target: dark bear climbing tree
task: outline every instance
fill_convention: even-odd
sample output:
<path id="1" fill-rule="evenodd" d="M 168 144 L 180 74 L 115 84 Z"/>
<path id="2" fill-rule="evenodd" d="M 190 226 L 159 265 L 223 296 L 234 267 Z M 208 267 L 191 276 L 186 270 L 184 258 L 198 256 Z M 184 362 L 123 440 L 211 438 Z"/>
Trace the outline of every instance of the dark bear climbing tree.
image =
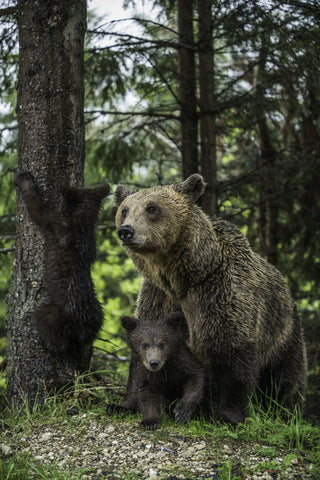
<path id="1" fill-rule="evenodd" d="M 17 8 L 20 48 L 17 108 L 19 127 L 19 169 L 31 173 L 46 198 L 53 198 L 62 185 L 79 186 L 83 181 L 84 157 L 84 118 L 83 114 L 84 92 L 83 82 L 84 70 L 83 65 L 84 37 L 86 26 L 86 0 L 45 0 L 41 2 L 29 2 L 19 0 Z M 27 399 L 29 405 L 33 405 L 34 401 L 43 402 L 49 390 L 58 388 L 67 383 L 78 369 L 77 361 L 73 363 L 55 359 L 41 344 L 31 321 L 32 312 L 44 298 L 43 277 L 44 240 L 39 231 L 30 218 L 19 193 L 17 199 L 16 252 L 12 279 L 7 301 L 8 306 L 6 315 L 7 347 L 8 398 L 16 408 L 23 407 Z"/>

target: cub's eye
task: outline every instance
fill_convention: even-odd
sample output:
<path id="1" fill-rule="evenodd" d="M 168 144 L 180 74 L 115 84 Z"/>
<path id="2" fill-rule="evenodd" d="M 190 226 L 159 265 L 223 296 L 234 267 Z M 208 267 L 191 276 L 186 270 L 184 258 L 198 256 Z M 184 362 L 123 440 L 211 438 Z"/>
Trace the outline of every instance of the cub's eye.
<path id="1" fill-rule="evenodd" d="M 125 219 L 126 215 L 127 217 L 128 209 L 124 208 L 121 213 L 121 218 L 124 219 Z"/>
<path id="2" fill-rule="evenodd" d="M 155 214 L 157 210 L 157 207 L 154 205 L 148 205 L 150 206 L 146 207 L 146 212 L 150 214 Z"/>
<path id="3" fill-rule="evenodd" d="M 162 350 L 165 348 L 165 344 L 162 342 L 159 344 L 159 348 Z"/>
<path id="4" fill-rule="evenodd" d="M 142 343 L 141 347 L 142 347 L 143 350 L 146 350 L 148 348 L 148 344 L 146 343 Z"/>

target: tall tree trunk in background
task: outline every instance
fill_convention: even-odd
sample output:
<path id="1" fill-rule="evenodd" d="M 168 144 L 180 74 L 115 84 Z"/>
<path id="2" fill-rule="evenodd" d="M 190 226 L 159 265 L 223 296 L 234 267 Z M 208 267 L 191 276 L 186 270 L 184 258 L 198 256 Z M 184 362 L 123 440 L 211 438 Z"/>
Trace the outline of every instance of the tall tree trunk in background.
<path id="1" fill-rule="evenodd" d="M 61 185 L 80 185 L 83 181 L 84 159 L 84 70 L 83 59 L 86 24 L 86 0 L 45 0 L 38 2 L 18 0 L 18 19 L 20 48 L 17 111 L 19 126 L 19 150 L 18 169 L 30 172 L 47 197 L 54 195 Z M 43 239 L 27 214 L 22 198 L 17 195 L 16 248 L 12 279 L 7 301 L 6 327 L 7 333 L 8 387 L 7 392 L 9 400 L 17 408 L 25 407 L 25 401 L 32 406 L 34 402 L 43 403 L 49 391 L 60 388 L 74 378 L 78 365 L 66 365 L 63 358 L 57 359 L 42 347 L 31 321 L 32 312 L 44 298 L 43 277 Z M 83 364 L 89 366 L 90 356 L 89 352 Z"/>
<path id="2" fill-rule="evenodd" d="M 207 184 L 207 188 L 205 193 L 202 198 L 202 207 L 207 214 L 212 215 L 216 215 L 218 209 L 217 205 L 216 176 L 216 130 L 215 117 L 213 113 L 214 107 L 214 73 L 213 50 L 213 37 L 212 6 L 212 0 L 198 0 L 199 36 L 199 76 L 200 98 L 200 121 L 201 147 L 200 170 Z"/>
<path id="3" fill-rule="evenodd" d="M 261 152 L 261 162 L 260 179 L 259 222 L 261 254 L 271 263 L 276 265 L 278 258 L 277 252 L 278 234 L 278 213 L 279 213 L 276 182 L 276 170 L 274 164 L 276 158 L 277 152 L 273 146 L 269 128 L 264 108 L 265 103 L 264 98 L 264 90 L 263 86 L 265 78 L 265 69 L 268 47 L 266 43 L 268 40 L 263 36 L 260 54 L 259 64 L 257 68 L 255 89 L 256 99 L 256 104 L 255 108 L 257 129 Z"/>
<path id="4" fill-rule="evenodd" d="M 181 112 L 182 152 L 182 173 L 184 179 L 194 173 L 198 172 L 198 153 L 197 144 L 198 138 L 197 127 L 198 123 L 197 112 L 196 89 L 195 66 L 194 36 L 193 31 L 193 0 L 178 0 L 178 19 L 179 41 L 178 57 L 179 59 L 179 96 Z"/>

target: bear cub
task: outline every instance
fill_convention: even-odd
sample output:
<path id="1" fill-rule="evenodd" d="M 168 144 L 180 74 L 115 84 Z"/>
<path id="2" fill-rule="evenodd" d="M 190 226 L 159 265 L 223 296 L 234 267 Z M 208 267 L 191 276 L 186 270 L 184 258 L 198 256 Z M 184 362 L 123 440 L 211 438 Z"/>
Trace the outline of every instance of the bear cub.
<path id="1" fill-rule="evenodd" d="M 130 367 L 130 378 L 126 397 L 121 406 L 142 413 L 143 417 L 141 425 L 148 429 L 154 429 L 161 424 L 161 409 L 169 407 L 174 401 L 178 399 L 173 409 L 174 418 L 181 424 L 192 418 L 202 400 L 205 382 L 205 376 L 204 369 L 200 361 L 192 354 L 185 341 L 185 334 L 183 328 L 185 324 L 185 319 L 182 313 L 176 312 L 167 317 L 153 322 L 143 322 L 131 317 L 122 317 L 121 323 L 127 332 L 128 344 L 132 351 Z"/>
<path id="2" fill-rule="evenodd" d="M 108 194 L 110 189 L 108 183 L 92 188 L 63 188 L 58 194 L 57 198 L 44 201 L 38 187 L 29 172 L 16 172 L 15 182 L 21 193 L 31 219 L 38 227 L 45 239 L 45 283 L 47 294 L 45 302 L 36 308 L 33 314 L 32 319 L 45 348 L 57 354 L 71 355 L 72 358 L 82 358 L 85 346 L 90 345 L 96 336 L 102 324 L 103 314 L 101 306 L 96 298 L 90 272 L 90 268 L 95 258 L 96 250 L 95 228 L 102 202 Z"/>

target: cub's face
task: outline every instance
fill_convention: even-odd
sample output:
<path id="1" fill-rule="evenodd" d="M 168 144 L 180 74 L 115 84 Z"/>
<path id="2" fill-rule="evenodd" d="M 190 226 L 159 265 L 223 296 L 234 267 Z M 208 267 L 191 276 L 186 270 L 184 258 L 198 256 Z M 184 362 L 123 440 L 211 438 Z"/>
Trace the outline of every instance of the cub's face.
<path id="1" fill-rule="evenodd" d="M 154 251 L 165 250 L 175 243 L 178 237 L 189 211 L 189 207 L 182 194 L 169 187 L 156 187 L 148 189 L 129 195 L 121 202 L 116 215 L 116 227 L 122 246 L 128 247 L 131 250 L 142 253 Z"/>
<path id="2" fill-rule="evenodd" d="M 141 336 L 136 338 L 135 347 L 136 350 L 139 355 L 144 366 L 148 370 L 154 372 L 160 371 L 164 366 L 168 356 L 168 345 L 165 339 L 158 338 L 154 337 L 145 337 Z"/>
<path id="3" fill-rule="evenodd" d="M 127 332 L 127 338 L 130 346 L 139 356 L 144 366 L 147 370 L 155 372 L 161 370 L 170 356 L 171 355 L 177 355 L 181 344 L 185 342 L 185 335 L 184 330 L 186 322 L 182 312 L 174 312 L 167 317 L 162 319 L 155 319 L 155 323 L 149 322 L 139 322 L 139 320 L 133 317 L 125 316 L 121 317 L 121 323 L 123 327 Z"/>

